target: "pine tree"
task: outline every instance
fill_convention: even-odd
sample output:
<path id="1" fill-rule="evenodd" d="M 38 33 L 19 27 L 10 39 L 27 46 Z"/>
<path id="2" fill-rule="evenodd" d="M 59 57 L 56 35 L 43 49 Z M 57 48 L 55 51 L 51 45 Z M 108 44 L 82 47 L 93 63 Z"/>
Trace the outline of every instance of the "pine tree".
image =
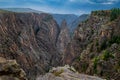
<path id="1" fill-rule="evenodd" d="M 116 19 L 118 19 L 116 18 L 120 16 L 120 9 L 118 8 L 115 8 L 111 9 L 110 21 L 111 20 L 112 21 Z"/>

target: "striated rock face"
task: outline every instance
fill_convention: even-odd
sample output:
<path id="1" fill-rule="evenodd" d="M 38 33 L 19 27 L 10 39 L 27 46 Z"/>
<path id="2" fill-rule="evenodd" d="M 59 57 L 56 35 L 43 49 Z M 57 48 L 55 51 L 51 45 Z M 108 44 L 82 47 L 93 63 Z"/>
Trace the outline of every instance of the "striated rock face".
<path id="1" fill-rule="evenodd" d="M 71 42 L 71 44 L 69 44 L 67 50 L 66 51 L 66 55 L 64 55 L 68 57 L 67 61 L 68 60 L 75 60 L 72 58 L 78 57 L 81 53 L 92 40 L 93 42 L 93 39 L 97 37 L 97 34 L 99 34 L 101 25 L 102 25 L 108 22 L 109 21 L 109 17 L 104 18 L 106 17 L 103 16 L 102 18 L 102 16 L 100 17 L 92 15 L 91 15 L 89 19 L 84 22 L 80 24 L 79 25 L 75 31 L 74 32 L 74 36 Z M 68 63 L 72 62 L 70 61 L 66 62 Z"/>
<path id="2" fill-rule="evenodd" d="M 67 24 L 65 20 L 62 21 L 64 22 L 62 22 L 60 31 L 57 41 L 57 46 L 58 50 L 61 54 L 62 56 L 64 52 L 64 50 L 67 46 L 70 41 L 70 34 Z"/>
<path id="3" fill-rule="evenodd" d="M 82 74 L 77 73 L 73 67 L 65 66 L 64 67 L 60 67 L 54 68 L 51 70 L 49 70 L 51 71 L 43 76 L 42 75 L 37 78 L 36 80 L 104 80 L 102 79 L 94 76 L 90 76 Z"/>
<path id="4" fill-rule="evenodd" d="M 25 72 L 24 72 L 16 62 L 15 60 L 7 60 L 4 58 L 0 57 L 0 80 L 27 80 Z"/>
<path id="5" fill-rule="evenodd" d="M 56 47 L 57 38 L 59 31 L 58 25 L 57 24 L 49 14 L 41 13 L 43 14 L 29 13 L 16 13 L 5 11 L 0 11 L 0 57 L 3 57 L 7 59 L 15 59 L 20 65 L 24 70 L 26 72 L 27 76 L 29 79 L 34 80 L 35 76 L 41 74 L 42 74 L 48 71 L 50 67 L 60 65 L 59 63 L 60 59 L 61 59 Z"/>
<path id="6" fill-rule="evenodd" d="M 79 24 L 73 35 L 72 40 L 70 40 L 70 34 L 65 19 L 62 23 L 60 29 L 59 28 L 56 22 L 51 15 L 43 13 L 39 14 L 35 13 L 19 13 L 0 10 L 0 57 L 4 57 L 5 58 L 0 58 L 0 79 L 3 80 L 26 80 L 25 75 L 23 71 L 24 70 L 29 80 L 35 80 L 37 75 L 38 76 L 42 74 L 46 75 L 42 76 L 41 76 L 36 79 L 39 80 L 74 80 L 78 79 L 97 80 L 102 80 L 102 79 L 95 77 L 79 74 L 72 68 L 70 67 L 59 67 L 52 70 L 48 73 L 46 74 L 45 73 L 49 71 L 52 67 L 54 67 L 65 64 L 69 64 L 75 67 L 75 69 L 81 73 L 89 74 L 91 75 L 95 75 L 108 79 L 120 80 L 120 31 L 119 33 L 120 27 L 120 17 L 113 21 L 110 21 L 110 15 L 111 11 L 96 11 L 92 12 L 91 16 L 85 21 Z M 12 60 L 16 60 L 16 62 L 14 61 L 10 61 Z M 20 66 L 17 65 L 18 62 Z M 6 60 L 11 60 L 9 61 Z M 20 69 L 22 68 L 23 70 Z"/>
<path id="7" fill-rule="evenodd" d="M 110 21 L 110 11 L 93 11 L 89 19 L 84 22 L 80 24 L 79 25 L 77 29 L 75 30 L 73 39 L 72 39 L 70 43 L 65 50 L 64 60 L 64 64 L 70 64 L 74 66 L 76 70 L 80 71 L 79 72 L 88 74 L 93 75 L 97 75 L 111 80 L 112 79 L 119 80 L 120 78 L 120 63 L 119 65 L 120 59 L 120 50 L 119 52 L 120 44 L 120 31 L 119 33 L 120 27 L 120 17 L 117 17 L 119 18 L 113 21 Z"/>

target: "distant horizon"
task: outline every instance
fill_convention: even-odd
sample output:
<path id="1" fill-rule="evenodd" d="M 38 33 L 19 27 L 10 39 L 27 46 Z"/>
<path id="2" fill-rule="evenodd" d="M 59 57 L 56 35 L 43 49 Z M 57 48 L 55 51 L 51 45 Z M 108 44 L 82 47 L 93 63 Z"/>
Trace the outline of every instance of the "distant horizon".
<path id="1" fill-rule="evenodd" d="M 78 15 L 73 13 L 74 14 L 70 13 L 52 13 L 50 14 L 55 14 L 68 15 L 74 15 L 78 16 L 86 14 L 90 14 L 91 12 L 90 13 L 86 13 L 82 14 L 79 15 L 78 13 Z M 17 7 L 5 8 L 1 8 L 0 6 L 0 9 L 22 9 L 22 7 Z M 45 11 L 47 12 L 39 10 L 30 8 L 25 7 L 27 8 L 24 7 L 23 9 L 30 9 L 43 12 L 44 13 L 51 13 L 49 12 Z"/>
<path id="2" fill-rule="evenodd" d="M 74 14 L 76 15 L 89 14 L 92 12 L 90 11 L 101 10 L 107 10 L 113 8 L 120 8 L 120 0 L 83 0 L 85 1 L 81 0 L 9 0 L 11 1 L 4 0 L 0 0 L 0 8 L 28 8 L 36 10 L 41 11 L 48 13 L 61 14 Z"/>
<path id="3" fill-rule="evenodd" d="M 29 9 L 37 11 L 40 11 L 44 13 L 56 14 L 60 15 L 58 14 L 65 15 L 74 15 L 79 16 L 84 15 L 91 14 L 92 11 L 88 13 L 84 13 L 79 15 L 80 14 L 76 14 L 72 13 L 74 14 L 68 13 L 52 13 L 39 10 L 26 7 L 27 8 L 24 7 L 23 9 Z M 0 9 L 21 9 L 23 8 L 21 7 L 17 7 L 5 8 L 1 8 L 0 6 Z M 106 10 L 111 10 L 109 9 L 103 9 Z M 92 10 L 95 11 L 100 11 L 98 10 Z M 99 10 L 104 10 L 102 9 L 101 9 Z M 112 8 L 111 7 L 111 9 L 112 9 Z"/>

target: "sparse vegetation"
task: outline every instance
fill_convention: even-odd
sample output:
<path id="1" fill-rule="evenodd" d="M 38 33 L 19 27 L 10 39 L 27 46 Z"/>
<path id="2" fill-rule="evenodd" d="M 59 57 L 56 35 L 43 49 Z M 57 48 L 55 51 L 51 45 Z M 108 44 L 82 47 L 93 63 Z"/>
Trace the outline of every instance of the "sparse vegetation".
<path id="1" fill-rule="evenodd" d="M 114 58 L 113 54 L 108 51 L 109 50 L 104 50 L 102 55 L 101 58 L 101 59 L 106 61 L 110 58 Z"/>
<path id="2" fill-rule="evenodd" d="M 86 64 L 85 62 L 82 66 L 82 67 L 81 71 L 84 72 L 87 70 L 88 66 L 87 62 Z"/>
<path id="3" fill-rule="evenodd" d="M 108 51 L 109 50 L 104 50 L 102 54 L 98 56 L 94 57 L 92 61 L 93 61 L 93 65 L 94 73 L 97 74 L 98 73 L 97 68 L 98 63 L 99 65 L 100 60 L 102 60 L 106 61 L 110 58 L 114 58 L 113 54 Z"/>
<path id="4" fill-rule="evenodd" d="M 81 57 L 79 56 L 75 59 L 78 61 L 82 60 L 81 59 Z"/>
<path id="5" fill-rule="evenodd" d="M 112 10 L 111 8 L 110 20 L 112 21 L 116 19 L 118 19 L 116 18 L 120 16 L 120 8 L 113 8 Z"/>
<path id="6" fill-rule="evenodd" d="M 93 16 L 94 15 L 101 16 L 108 16 L 109 15 L 109 11 L 105 10 L 107 11 L 103 10 L 99 10 L 97 11 L 92 11 Z"/>
<path id="7" fill-rule="evenodd" d="M 108 40 L 109 46 L 111 46 L 111 44 L 115 43 L 120 44 L 120 36 L 113 36 L 111 40 L 110 38 L 109 42 Z"/>
<path id="8" fill-rule="evenodd" d="M 115 68 L 116 71 L 120 73 L 120 61 L 118 61 L 114 68 Z"/>
<path id="9" fill-rule="evenodd" d="M 65 71 L 62 69 L 60 71 L 56 71 L 52 73 L 56 76 L 61 76 L 59 75 Z"/>
<path id="10" fill-rule="evenodd" d="M 97 65 L 99 60 L 100 60 L 99 56 L 95 57 L 94 56 L 93 63 L 94 73 L 97 73 Z"/>

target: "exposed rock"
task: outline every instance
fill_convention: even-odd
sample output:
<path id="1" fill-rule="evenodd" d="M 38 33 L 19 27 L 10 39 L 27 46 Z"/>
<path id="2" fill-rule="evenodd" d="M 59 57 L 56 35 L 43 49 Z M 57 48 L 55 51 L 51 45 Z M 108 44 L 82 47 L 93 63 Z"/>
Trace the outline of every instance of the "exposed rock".
<path id="1" fill-rule="evenodd" d="M 119 17 L 111 22 L 110 19 L 110 12 L 109 10 L 105 11 L 96 11 L 92 12 L 91 16 L 85 21 L 79 24 L 79 25 L 74 32 L 72 39 L 71 41 L 69 35 L 69 30 L 65 21 L 64 20 L 61 26 L 61 31 L 59 28 L 56 22 L 51 15 L 43 13 L 42 14 L 32 13 L 19 13 L 1 10 L 0 11 L 0 57 L 4 57 L 5 58 L 0 58 L 0 63 L 3 65 L 0 65 L 1 74 L 0 77 L 3 80 L 9 80 L 7 79 L 14 80 L 24 80 L 24 72 L 21 71 L 23 70 L 18 70 L 18 67 L 15 61 L 9 61 L 5 60 L 8 59 L 12 60 L 15 59 L 20 65 L 19 69 L 21 68 L 20 67 L 24 70 L 29 80 L 35 80 L 36 77 L 49 71 L 49 69 L 55 66 L 55 67 L 63 64 L 69 64 L 75 67 L 75 69 L 81 73 L 89 74 L 92 75 L 96 75 L 104 78 L 109 79 L 119 80 L 120 78 L 120 45 L 120 17 Z M 101 80 L 100 78 L 79 74 L 73 69 L 72 68 L 72 72 L 70 67 L 64 68 L 65 67 L 61 67 L 51 70 L 50 72 L 43 76 L 38 77 L 38 80 L 63 80 L 61 79 L 66 80 L 64 79 L 71 80 L 81 79 L 96 80 Z M 1 66 L 4 65 L 1 63 L 5 63 L 5 66 Z"/>
<path id="2" fill-rule="evenodd" d="M 0 57 L 0 80 L 27 80 L 25 72 L 24 72 L 16 62 L 15 60 L 7 60 L 4 58 Z"/>
<path id="3" fill-rule="evenodd" d="M 69 44 L 67 49 L 68 49 L 70 50 L 66 50 L 66 55 L 68 54 L 70 55 L 66 57 L 71 57 L 73 56 L 74 58 L 79 56 L 84 49 L 86 49 L 87 45 L 94 40 L 99 37 L 101 25 L 103 25 L 109 22 L 109 17 L 100 16 L 100 17 L 96 15 L 92 15 L 94 14 L 92 13 L 88 20 L 87 20 L 84 22 L 80 24 L 79 24 L 78 28 L 74 31 L 74 36 L 71 42 L 71 44 Z M 74 59 L 72 58 L 71 58 L 72 60 Z M 66 59 L 68 58 L 64 58 Z"/>
<path id="4" fill-rule="evenodd" d="M 119 80 L 120 78 L 120 66 L 119 61 L 120 63 L 120 58 L 117 57 L 120 57 L 119 53 L 120 53 L 119 49 L 120 47 L 120 35 L 120 17 L 117 19 L 111 22 L 110 19 L 110 11 L 108 10 L 106 11 L 96 11 L 92 12 L 92 13 L 89 19 L 84 22 L 80 24 L 79 25 L 77 29 L 75 30 L 73 39 L 71 41 L 67 48 L 66 47 L 64 55 L 65 54 L 63 62 L 64 61 L 65 61 L 64 64 L 70 64 L 74 66 L 76 70 L 77 70 L 81 73 L 83 73 L 93 75 L 97 75 L 111 80 L 112 79 Z M 118 56 L 115 56 L 116 55 Z"/>
<path id="5" fill-rule="evenodd" d="M 57 41 L 57 46 L 58 50 L 61 54 L 62 56 L 64 52 L 64 50 L 67 46 L 70 41 L 70 34 L 67 24 L 65 20 L 62 21 L 64 22 L 62 22 L 60 31 Z"/>
<path id="6" fill-rule="evenodd" d="M 39 76 L 36 80 L 103 80 L 103 79 L 93 76 L 89 76 L 84 74 L 80 74 L 77 72 L 76 71 L 73 67 L 65 66 L 64 67 L 60 67 L 54 68 L 51 70 L 50 71 L 50 72 L 44 75 Z"/>
<path id="7" fill-rule="evenodd" d="M 59 30 L 58 26 L 56 22 L 52 17 L 51 15 L 43 13 L 42 14 L 30 13 L 20 13 L 10 12 L 2 10 L 1 12 L 0 10 L 0 56 L 5 58 L 8 59 L 15 59 L 20 65 L 23 68 L 27 75 L 28 79 L 33 80 L 34 80 L 35 76 L 42 74 L 48 71 L 50 67 L 60 65 L 61 56 L 57 50 L 56 46 L 57 38 L 59 31 Z"/>

